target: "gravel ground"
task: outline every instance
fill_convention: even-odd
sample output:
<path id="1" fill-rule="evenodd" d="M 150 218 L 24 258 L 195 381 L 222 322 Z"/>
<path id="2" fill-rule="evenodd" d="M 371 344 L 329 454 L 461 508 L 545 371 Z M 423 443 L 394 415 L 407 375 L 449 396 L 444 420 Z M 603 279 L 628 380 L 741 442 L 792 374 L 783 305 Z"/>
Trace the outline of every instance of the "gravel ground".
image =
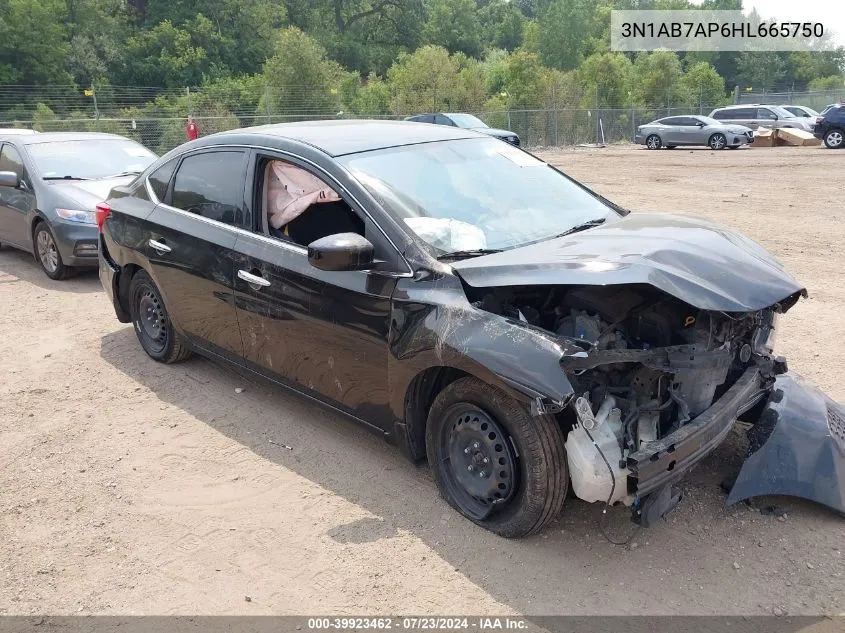
<path id="1" fill-rule="evenodd" d="M 3 248 L 0 257 L 0 435 L 0 614 L 316 614 L 831 614 L 845 612 L 845 520 L 820 507 L 794 499 L 767 498 L 725 509 L 719 481 L 740 463 L 745 441 L 736 433 L 686 479 L 684 504 L 663 524 L 636 533 L 627 548 L 610 545 L 597 529 L 602 507 L 572 500 L 557 523 L 541 535 L 518 541 L 501 540 L 460 518 L 440 500 L 427 469 L 410 466 L 394 448 L 339 416 L 197 357 L 177 366 L 159 366 L 144 355 L 130 327 L 118 323 L 94 273 L 57 283 L 46 278 L 27 255 Z M 842 187 L 833 186 L 845 163 L 845 153 L 812 148 L 646 151 L 635 147 L 545 152 L 544 157 L 603 194 L 632 209 L 696 214 L 735 226 L 771 249 L 809 289 L 811 295 L 784 318 L 778 346 L 792 366 L 840 400 L 845 399 L 841 351 L 845 346 Z M 610 511 L 607 531 L 620 538 L 632 529 L 625 510 Z M 778 506 L 774 516 L 760 513 L 767 506 Z"/>

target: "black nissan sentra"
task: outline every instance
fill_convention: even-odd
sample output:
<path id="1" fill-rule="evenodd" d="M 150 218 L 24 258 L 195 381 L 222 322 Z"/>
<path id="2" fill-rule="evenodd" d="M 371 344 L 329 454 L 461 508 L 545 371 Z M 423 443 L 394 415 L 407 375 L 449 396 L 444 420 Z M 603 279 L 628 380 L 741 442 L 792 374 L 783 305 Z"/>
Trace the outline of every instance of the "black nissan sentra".
<path id="1" fill-rule="evenodd" d="M 132 323 L 142 347 L 153 359 L 169 364 L 196 352 L 261 375 L 349 415 L 393 441 L 412 461 L 427 459 L 443 497 L 462 515 L 504 537 L 518 537 L 540 530 L 560 513 L 569 489 L 586 501 L 630 506 L 634 520 L 648 526 L 679 503 L 678 481 L 725 438 L 738 418 L 751 422 L 750 454 L 736 478 L 727 502 L 768 494 L 799 495 L 845 512 L 845 409 L 796 376 L 771 349 L 779 318 L 807 292 L 759 245 L 723 226 L 686 217 L 627 212 L 526 152 L 479 132 L 406 122 L 333 121 L 266 126 L 217 134 L 185 145 L 160 158 L 129 185 L 116 188 L 98 208 L 100 277 L 121 321 Z"/>

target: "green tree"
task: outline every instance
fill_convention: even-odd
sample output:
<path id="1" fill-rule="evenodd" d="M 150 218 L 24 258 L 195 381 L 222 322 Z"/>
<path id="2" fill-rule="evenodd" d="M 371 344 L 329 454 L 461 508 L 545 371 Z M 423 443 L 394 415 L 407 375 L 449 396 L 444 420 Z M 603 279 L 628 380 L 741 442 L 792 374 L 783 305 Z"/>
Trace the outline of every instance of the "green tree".
<path id="1" fill-rule="evenodd" d="M 544 76 L 545 70 L 538 55 L 521 50 L 517 50 L 510 57 L 508 61 L 505 89 L 508 95 L 508 101 L 511 109 L 536 107 L 542 102 L 544 91 Z"/>
<path id="2" fill-rule="evenodd" d="M 423 28 L 423 39 L 426 43 L 442 47 L 452 53 L 461 52 L 474 57 L 480 57 L 482 48 L 481 41 L 481 30 L 474 0 L 434 0 L 428 19 Z"/>
<path id="3" fill-rule="evenodd" d="M 667 107 L 682 101 L 681 85 L 680 81 L 682 76 L 681 65 L 677 55 L 672 51 L 659 50 L 654 52 L 638 54 L 633 65 L 632 92 L 636 103 L 648 107 Z"/>
<path id="4" fill-rule="evenodd" d="M 576 72 L 578 82 L 584 95 L 584 107 L 620 108 L 629 106 L 632 74 L 632 65 L 629 59 L 622 53 L 609 53 L 594 54 L 585 59 L 583 63 Z"/>
<path id="5" fill-rule="evenodd" d="M 825 77 L 816 78 L 809 82 L 808 90 L 838 90 L 842 91 L 845 87 L 845 76 L 841 75 L 833 75 Z"/>
<path id="6" fill-rule="evenodd" d="M 513 50 L 521 45 L 526 20 L 516 4 L 507 0 L 493 0 L 478 12 L 485 46 L 503 49 L 509 51 Z"/>
<path id="7" fill-rule="evenodd" d="M 451 57 L 445 48 L 428 45 L 418 49 L 411 54 L 403 54 L 388 71 L 387 76 L 394 96 L 392 110 L 398 114 L 410 114 L 427 111 L 447 110 L 450 105 L 459 70 L 455 59 Z"/>
<path id="8" fill-rule="evenodd" d="M 681 99 L 690 106 L 702 107 L 707 106 L 711 108 L 723 104 L 726 97 L 725 88 L 723 79 L 709 63 L 701 61 L 691 65 L 681 79 Z"/>
<path id="9" fill-rule="evenodd" d="M 590 8 L 594 5 L 586 0 L 554 0 L 542 14 L 539 24 L 539 49 L 542 61 L 548 66 L 564 70 L 575 69 L 581 62 L 584 55 L 590 15 Z"/>
<path id="10" fill-rule="evenodd" d="M 757 90 L 773 89 L 783 80 L 786 73 L 786 65 L 783 58 L 779 54 L 768 52 L 757 52 L 741 52 L 738 61 L 738 73 L 741 87 L 751 87 Z"/>
<path id="11" fill-rule="evenodd" d="M 325 50 L 316 40 L 295 27 L 288 27 L 279 33 L 274 44 L 273 55 L 265 62 L 263 75 L 269 96 L 261 101 L 260 108 L 274 113 L 303 114 L 333 114 L 340 110 L 339 92 L 341 84 L 348 73 L 338 64 L 328 58 Z"/>
<path id="12" fill-rule="evenodd" d="M 127 39 L 124 46 L 124 57 L 125 61 L 121 75 L 121 84 L 130 85 L 171 87 L 180 87 L 200 84 L 203 78 L 203 71 L 207 69 L 205 50 L 195 44 L 189 31 L 177 28 L 170 21 L 164 21 L 152 28 L 142 30 Z"/>
<path id="13" fill-rule="evenodd" d="M 70 83 L 71 79 L 65 68 L 65 59 L 69 51 L 67 40 L 67 9 L 63 0 L 0 0 L 0 76 L 0 84 L 24 84 L 37 85 Z"/>

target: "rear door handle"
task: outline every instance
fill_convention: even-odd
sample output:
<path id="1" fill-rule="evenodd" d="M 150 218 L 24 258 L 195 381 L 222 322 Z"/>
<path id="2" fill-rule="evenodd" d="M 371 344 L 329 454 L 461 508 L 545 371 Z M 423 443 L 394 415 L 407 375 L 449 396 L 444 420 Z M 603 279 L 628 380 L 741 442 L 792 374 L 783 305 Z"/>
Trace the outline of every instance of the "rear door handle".
<path id="1" fill-rule="evenodd" d="M 240 269 L 237 274 L 239 278 L 254 286 L 267 287 L 271 285 L 271 282 L 259 275 L 255 275 L 245 270 Z"/>
<path id="2" fill-rule="evenodd" d="M 172 249 L 164 243 L 153 239 L 148 240 L 148 245 L 155 250 L 161 254 L 164 253 L 169 253 Z"/>

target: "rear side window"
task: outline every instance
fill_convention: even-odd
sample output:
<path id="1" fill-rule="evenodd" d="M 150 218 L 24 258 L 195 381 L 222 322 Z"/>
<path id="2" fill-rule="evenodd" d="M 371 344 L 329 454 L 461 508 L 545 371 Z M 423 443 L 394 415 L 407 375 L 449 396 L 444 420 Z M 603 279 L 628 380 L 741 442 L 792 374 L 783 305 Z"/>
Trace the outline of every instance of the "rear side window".
<path id="1" fill-rule="evenodd" d="M 155 195 L 159 201 L 164 201 L 170 181 L 176 165 L 177 160 L 172 160 L 157 168 L 148 178 L 149 184 Z"/>
<path id="2" fill-rule="evenodd" d="M 682 125 L 681 120 L 682 122 L 682 117 L 668 117 L 657 121 L 661 124 L 669 126 L 677 126 Z"/>
<path id="3" fill-rule="evenodd" d="M 778 118 L 776 114 L 767 108 L 759 108 L 757 111 L 757 118 L 762 119 L 776 120 Z"/>
<path id="4" fill-rule="evenodd" d="M 243 226 L 244 222 L 245 153 L 241 151 L 219 151 L 192 155 L 183 159 L 175 176 L 170 206 L 213 220 L 231 225 Z"/>

